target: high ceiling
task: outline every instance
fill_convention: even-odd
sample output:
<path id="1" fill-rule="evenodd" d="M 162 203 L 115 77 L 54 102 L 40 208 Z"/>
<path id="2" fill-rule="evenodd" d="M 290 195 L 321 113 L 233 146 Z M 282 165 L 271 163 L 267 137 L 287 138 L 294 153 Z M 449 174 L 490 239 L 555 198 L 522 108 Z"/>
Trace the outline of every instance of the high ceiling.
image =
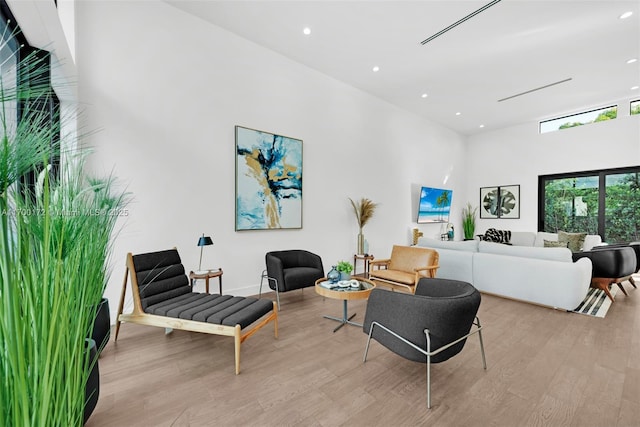
<path id="1" fill-rule="evenodd" d="M 640 89 L 630 89 L 640 85 L 640 1 L 590 0 L 522 0 L 322 1 L 240 1 L 166 0 L 172 5 L 327 75 L 360 89 L 397 106 L 433 120 L 466 135 L 544 119 L 640 98 Z M 425 44 L 420 42 L 461 20 L 461 23 Z M 619 19 L 627 11 L 634 12 L 629 18 Z M 310 35 L 303 34 L 303 28 L 310 28 Z"/>

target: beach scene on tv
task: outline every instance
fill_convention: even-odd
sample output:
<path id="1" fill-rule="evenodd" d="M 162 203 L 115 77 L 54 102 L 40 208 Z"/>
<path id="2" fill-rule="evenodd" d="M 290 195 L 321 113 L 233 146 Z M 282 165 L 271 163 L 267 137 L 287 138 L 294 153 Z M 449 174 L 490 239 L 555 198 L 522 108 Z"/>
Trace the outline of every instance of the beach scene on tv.
<path id="1" fill-rule="evenodd" d="M 434 188 L 430 187 L 421 187 L 417 222 L 420 223 L 449 222 L 449 218 L 452 196 L 452 190 Z"/>

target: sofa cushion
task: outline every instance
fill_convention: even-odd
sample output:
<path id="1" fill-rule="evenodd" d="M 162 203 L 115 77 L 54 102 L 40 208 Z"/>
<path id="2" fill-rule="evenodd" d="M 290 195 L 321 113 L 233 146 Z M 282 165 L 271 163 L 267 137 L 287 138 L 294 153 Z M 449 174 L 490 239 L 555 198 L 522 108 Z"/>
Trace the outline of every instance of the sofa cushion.
<path id="1" fill-rule="evenodd" d="M 545 248 L 560 247 L 567 248 L 568 243 L 567 242 L 553 241 L 548 240 L 544 240 L 544 246 Z"/>
<path id="2" fill-rule="evenodd" d="M 534 246 L 535 241 L 536 237 L 536 232 L 518 231 L 512 231 L 511 236 L 510 243 L 515 246 Z"/>
<path id="3" fill-rule="evenodd" d="M 545 240 L 550 241 L 558 241 L 558 234 L 554 233 L 539 231 L 536 235 L 534 246 L 539 247 L 544 247 L 544 242 Z"/>
<path id="4" fill-rule="evenodd" d="M 451 250 L 464 251 L 477 252 L 479 240 L 457 241 L 443 241 L 430 238 L 423 237 L 418 239 L 417 246 L 438 249 L 447 249 Z"/>
<path id="5" fill-rule="evenodd" d="M 473 270 L 474 286 L 480 291 L 566 310 L 571 310 L 575 309 L 587 293 L 591 279 L 591 262 L 587 259 L 582 259 L 575 262 L 556 262 L 532 258 L 507 258 L 479 252 L 473 255 Z M 503 246 L 508 249 L 537 249 L 541 251 L 549 251 L 562 250 L 571 254 L 567 248 L 521 248 Z"/>
<path id="6" fill-rule="evenodd" d="M 594 247 L 599 245 L 602 244 L 602 240 L 600 235 L 597 234 L 593 235 L 587 234 L 584 241 L 583 250 L 585 251 L 590 250 Z"/>
<path id="7" fill-rule="evenodd" d="M 587 233 L 570 233 L 563 231 L 558 231 L 558 242 L 567 242 L 567 247 L 573 252 L 578 252 L 583 250 L 585 240 Z"/>
<path id="8" fill-rule="evenodd" d="M 592 234 L 587 234 L 584 240 L 583 246 L 582 250 L 586 251 L 591 249 L 596 246 L 602 243 L 601 236 L 597 234 L 591 235 Z M 544 247 L 544 240 L 554 241 L 558 241 L 558 234 L 554 233 L 544 232 L 538 232 L 535 241 L 534 246 L 540 247 Z"/>
<path id="9" fill-rule="evenodd" d="M 473 258 L 478 252 L 476 251 L 451 250 L 438 248 L 437 250 L 439 255 L 439 267 L 436 274 L 437 277 L 459 280 L 471 283 L 473 282 L 472 270 Z"/>
<path id="10" fill-rule="evenodd" d="M 511 246 L 490 242 L 479 242 L 479 252 L 484 253 L 530 258 L 567 262 L 572 262 L 572 254 L 570 250 L 562 247 L 554 248 L 544 248 L 517 246 Z"/>

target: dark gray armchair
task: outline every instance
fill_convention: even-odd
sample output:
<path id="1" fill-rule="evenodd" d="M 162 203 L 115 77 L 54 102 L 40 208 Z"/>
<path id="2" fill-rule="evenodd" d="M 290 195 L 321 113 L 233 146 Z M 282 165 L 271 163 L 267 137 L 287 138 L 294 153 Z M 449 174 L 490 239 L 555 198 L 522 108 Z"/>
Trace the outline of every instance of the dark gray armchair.
<path id="1" fill-rule="evenodd" d="M 260 296 L 263 282 L 266 278 L 271 289 L 276 291 L 276 297 L 278 309 L 280 308 L 279 293 L 303 288 L 315 285 L 315 281 L 324 277 L 324 271 L 321 257 L 308 251 L 296 249 L 294 250 L 285 250 L 268 252 L 265 257 L 266 267 L 262 274 L 260 289 Z"/>
<path id="2" fill-rule="evenodd" d="M 431 408 L 431 364 L 445 361 L 459 353 L 464 347 L 467 337 L 475 333 L 479 336 L 483 366 L 486 371 L 486 362 L 482 338 L 480 321 L 476 315 L 481 301 L 480 293 L 469 283 L 453 280 L 434 278 L 423 278 L 418 282 L 414 295 L 389 291 L 377 288 L 372 291 L 369 297 L 363 330 L 368 336 L 363 362 L 366 362 L 370 342 L 372 338 L 395 353 L 409 360 L 426 363 L 427 389 L 427 407 Z"/>
<path id="3" fill-rule="evenodd" d="M 615 283 L 625 295 L 628 295 L 622 284 L 627 279 L 635 289 L 636 285 L 632 275 L 638 271 L 638 252 L 636 252 L 640 247 L 634 243 L 633 245 L 625 244 L 596 246 L 589 251 L 586 251 L 573 253 L 573 261 L 585 257 L 590 259 L 592 263 L 592 274 L 591 287 L 603 290 L 613 303 L 614 299 L 610 291 L 610 286 Z"/>

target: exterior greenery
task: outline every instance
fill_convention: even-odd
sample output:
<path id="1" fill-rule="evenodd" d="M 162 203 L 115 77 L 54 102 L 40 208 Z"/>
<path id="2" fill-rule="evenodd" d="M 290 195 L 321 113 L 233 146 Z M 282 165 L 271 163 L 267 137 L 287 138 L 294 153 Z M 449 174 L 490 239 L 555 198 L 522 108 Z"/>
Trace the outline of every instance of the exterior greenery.
<path id="1" fill-rule="evenodd" d="M 594 187 L 592 181 L 584 178 L 566 178 L 547 181 L 545 187 L 544 213 L 544 231 L 555 233 L 559 230 L 571 232 L 586 232 L 590 234 L 598 234 L 598 188 Z M 575 202 L 584 203 L 580 209 Z"/>
<path id="2" fill-rule="evenodd" d="M 609 120 L 617 118 L 617 107 L 614 107 L 602 112 L 594 119 L 592 121 L 580 122 L 568 122 L 560 125 L 558 129 L 564 129 L 583 125 L 598 122 Z"/>
<path id="3" fill-rule="evenodd" d="M 640 172 L 627 174 L 607 176 L 606 189 L 605 214 L 605 230 L 606 240 L 610 242 L 623 242 L 636 241 L 640 240 Z"/>
<path id="4" fill-rule="evenodd" d="M 590 234 L 600 234 L 606 242 L 612 243 L 627 242 L 640 240 L 640 167 L 628 172 L 609 171 L 582 176 L 544 179 L 544 188 L 543 231 L 554 232 L 561 230 L 572 232 L 586 232 Z"/>
<path id="5" fill-rule="evenodd" d="M 636 101 L 632 101 L 630 105 L 630 113 L 631 115 L 635 115 L 640 114 L 640 100 Z"/>

